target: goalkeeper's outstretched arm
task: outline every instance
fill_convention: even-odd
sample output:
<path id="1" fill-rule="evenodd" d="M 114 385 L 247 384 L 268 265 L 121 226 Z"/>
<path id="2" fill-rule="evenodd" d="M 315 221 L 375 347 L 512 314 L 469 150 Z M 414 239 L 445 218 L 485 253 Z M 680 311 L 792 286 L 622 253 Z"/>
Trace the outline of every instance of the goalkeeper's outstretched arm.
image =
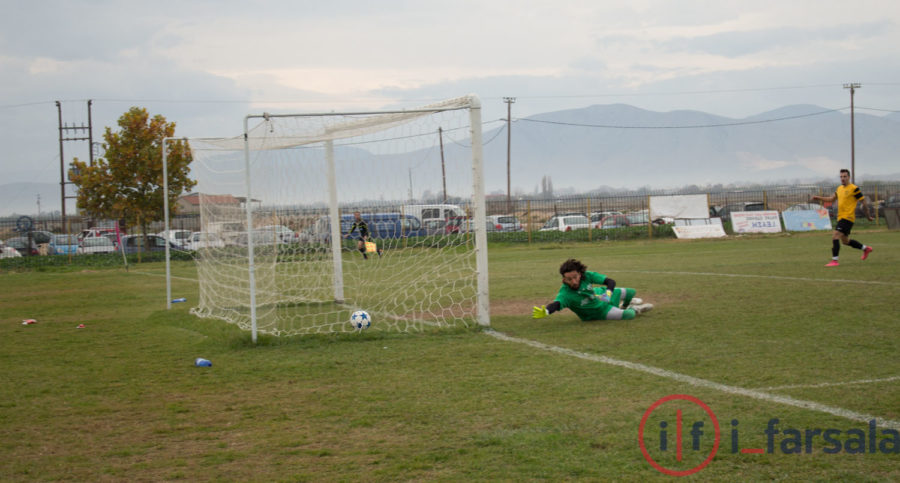
<path id="1" fill-rule="evenodd" d="M 537 306 L 533 306 L 533 318 L 542 318 L 547 316 L 561 309 L 561 305 L 559 301 L 555 301 L 547 305 Z"/>

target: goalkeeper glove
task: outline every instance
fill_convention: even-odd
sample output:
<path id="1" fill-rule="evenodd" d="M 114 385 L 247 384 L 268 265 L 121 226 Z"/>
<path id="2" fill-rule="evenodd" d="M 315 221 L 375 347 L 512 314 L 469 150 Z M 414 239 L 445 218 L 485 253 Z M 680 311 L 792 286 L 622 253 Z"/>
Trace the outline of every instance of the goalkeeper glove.
<path id="1" fill-rule="evenodd" d="M 605 302 L 609 302 L 612 295 L 612 291 L 610 290 L 606 290 L 604 294 L 599 295 L 600 300 Z"/>
<path id="2" fill-rule="evenodd" d="M 539 306 L 541 307 L 535 306 L 533 308 L 533 315 L 532 317 L 536 319 L 543 318 L 549 315 L 549 311 L 547 310 L 545 305 Z"/>

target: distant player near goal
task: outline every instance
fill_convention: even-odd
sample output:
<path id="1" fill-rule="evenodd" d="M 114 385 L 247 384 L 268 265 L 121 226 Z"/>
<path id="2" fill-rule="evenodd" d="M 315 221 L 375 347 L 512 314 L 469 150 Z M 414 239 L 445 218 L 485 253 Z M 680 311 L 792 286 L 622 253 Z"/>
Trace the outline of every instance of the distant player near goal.
<path id="1" fill-rule="evenodd" d="M 826 202 L 837 202 L 837 223 L 833 232 L 832 243 L 832 259 L 825 267 L 835 267 L 839 265 L 838 259 L 840 248 L 840 243 L 864 251 L 860 259 L 865 260 L 873 250 L 872 246 L 867 246 L 855 240 L 849 238 L 855 219 L 855 213 L 857 202 L 861 199 L 865 208 L 866 216 L 870 222 L 874 219 L 869 208 L 868 202 L 861 192 L 860 188 L 850 182 L 850 172 L 846 169 L 840 169 L 840 176 L 841 184 L 831 196 L 812 196 L 810 200 L 820 200 Z"/>
<path id="2" fill-rule="evenodd" d="M 366 251 L 366 242 L 369 241 L 370 234 L 367 222 L 362 219 L 360 212 L 354 212 L 354 221 L 345 237 L 345 238 L 349 238 L 352 233 L 358 229 L 360 234 L 360 237 L 358 241 L 358 249 L 363 255 L 364 259 L 368 259 Z M 382 254 L 382 249 L 378 247 L 377 252 L 380 258 Z"/>
<path id="3" fill-rule="evenodd" d="M 635 297 L 636 291 L 632 288 L 617 288 L 615 281 L 605 275 L 587 270 L 583 263 L 575 259 L 568 259 L 559 268 L 563 283 L 554 301 L 549 304 L 533 307 L 533 318 L 541 318 L 568 307 L 583 321 L 600 320 L 632 320 L 638 314 L 653 309 L 653 304 L 643 304 L 641 299 Z"/>

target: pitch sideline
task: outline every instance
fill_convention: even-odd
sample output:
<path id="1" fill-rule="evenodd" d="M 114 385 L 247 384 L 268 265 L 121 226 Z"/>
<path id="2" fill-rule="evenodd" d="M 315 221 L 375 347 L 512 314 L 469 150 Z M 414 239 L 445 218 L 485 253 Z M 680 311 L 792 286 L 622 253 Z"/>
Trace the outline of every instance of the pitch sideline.
<path id="1" fill-rule="evenodd" d="M 796 277 L 772 275 L 738 274 L 725 273 L 705 272 L 671 271 L 637 270 L 616 270 L 614 272 L 670 275 L 712 276 L 739 278 L 758 278 L 778 280 L 814 282 L 845 283 L 851 283 L 875 285 L 900 286 L 900 283 L 879 281 L 841 279 L 814 278 L 804 277 Z"/>
<path id="2" fill-rule="evenodd" d="M 719 383 L 655 367 L 599 355 L 584 353 L 561 347 L 545 344 L 537 341 L 510 336 L 487 328 L 484 333 L 500 340 L 519 343 L 547 351 L 638 371 L 704 388 L 717 390 L 725 393 L 743 396 L 759 400 L 791 406 L 825 413 L 859 422 L 868 422 L 874 419 L 879 427 L 894 429 L 900 430 L 900 421 L 890 420 L 879 417 L 832 406 L 764 392 L 759 390 L 748 389 Z"/>
<path id="3" fill-rule="evenodd" d="M 864 379 L 839 382 L 829 382 L 809 384 L 788 385 L 767 387 L 758 388 L 755 390 L 760 390 L 764 391 L 769 390 L 777 390 L 803 388 L 816 388 L 861 384 L 867 384 L 883 382 L 888 382 L 900 380 L 900 376 L 892 376 L 890 377 L 871 379 Z"/>

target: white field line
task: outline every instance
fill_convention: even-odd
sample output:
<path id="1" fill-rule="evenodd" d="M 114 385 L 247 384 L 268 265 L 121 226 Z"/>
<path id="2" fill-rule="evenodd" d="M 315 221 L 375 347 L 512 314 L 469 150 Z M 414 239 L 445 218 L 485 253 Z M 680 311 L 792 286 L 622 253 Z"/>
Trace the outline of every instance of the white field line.
<path id="1" fill-rule="evenodd" d="M 144 272 L 138 271 L 132 271 L 134 270 L 128 272 L 131 273 L 152 276 L 165 277 L 165 273 Z M 174 276 L 170 276 L 170 278 L 174 279 L 199 283 L 198 279 L 183 277 Z"/>
<path id="2" fill-rule="evenodd" d="M 737 274 L 706 272 L 666 271 L 640 270 L 614 270 L 615 272 L 675 275 L 710 276 L 741 278 L 757 278 L 779 280 L 816 282 L 843 283 L 849 283 L 894 286 L 900 286 L 900 283 L 893 282 L 862 280 L 838 279 L 796 277 L 769 275 Z M 613 273 L 613 270 L 608 271 Z"/>
<path id="3" fill-rule="evenodd" d="M 817 411 L 859 422 L 868 422 L 874 419 L 878 427 L 900 430 L 900 421 L 890 420 L 875 416 L 813 402 L 767 393 L 762 391 L 727 385 L 642 364 L 617 359 L 605 356 L 580 352 L 527 339 L 509 336 L 505 334 L 488 329 L 485 333 L 500 340 L 524 344 L 538 349 L 596 362 L 617 366 L 650 374 L 703 388 L 716 390 L 731 394 L 743 396 L 763 401 Z"/>
<path id="4" fill-rule="evenodd" d="M 866 384 L 895 381 L 900 380 L 900 376 L 893 376 L 889 377 L 876 379 L 865 379 L 841 382 L 830 382 L 811 384 L 788 385 L 767 387 L 757 389 L 762 391 L 771 390 L 777 390 L 801 388 L 814 388 L 840 386 L 845 385 Z"/>

